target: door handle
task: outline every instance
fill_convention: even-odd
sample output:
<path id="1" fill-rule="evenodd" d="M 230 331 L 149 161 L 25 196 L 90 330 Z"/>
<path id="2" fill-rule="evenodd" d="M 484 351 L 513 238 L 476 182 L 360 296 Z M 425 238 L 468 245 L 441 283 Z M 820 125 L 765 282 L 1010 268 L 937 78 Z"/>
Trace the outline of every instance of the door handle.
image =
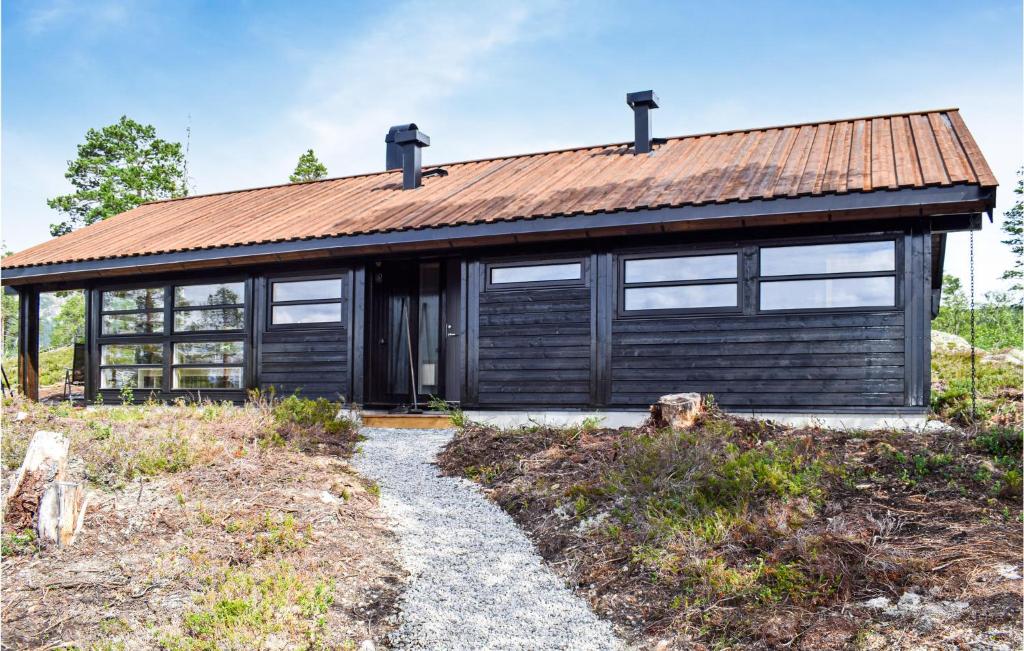
<path id="1" fill-rule="evenodd" d="M 446 324 L 446 337 L 452 337 L 459 336 L 461 333 L 455 331 L 453 326 L 450 324 Z"/>

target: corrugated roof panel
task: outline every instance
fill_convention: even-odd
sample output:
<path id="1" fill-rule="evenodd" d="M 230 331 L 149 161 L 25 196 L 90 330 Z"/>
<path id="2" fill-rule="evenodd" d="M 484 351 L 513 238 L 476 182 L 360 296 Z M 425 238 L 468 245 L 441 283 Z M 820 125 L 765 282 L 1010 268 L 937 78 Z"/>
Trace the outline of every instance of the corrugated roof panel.
<path id="1" fill-rule="evenodd" d="M 419 190 L 403 191 L 398 170 L 298 184 L 251 189 L 151 203 L 9 256 L 1 262 L 4 268 L 303 239 L 519 219 L 701 204 L 965 183 L 994 188 L 996 180 L 956 109 L 677 137 L 655 145 L 653 154 L 635 156 L 629 143 L 444 164 L 449 176 L 428 176 Z"/>

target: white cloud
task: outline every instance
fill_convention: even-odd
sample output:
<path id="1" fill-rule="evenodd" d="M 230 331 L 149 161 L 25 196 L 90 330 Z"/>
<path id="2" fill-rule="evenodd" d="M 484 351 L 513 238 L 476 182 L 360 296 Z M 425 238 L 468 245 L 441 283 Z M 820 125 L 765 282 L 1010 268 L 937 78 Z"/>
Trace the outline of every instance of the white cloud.
<path id="1" fill-rule="evenodd" d="M 85 3 L 78 0 L 53 0 L 49 2 L 38 2 L 26 16 L 26 27 L 29 33 L 38 34 L 72 21 L 83 31 L 95 30 L 103 27 L 124 24 L 129 19 L 132 9 L 137 3 L 130 0 L 91 0 Z"/>
<path id="2" fill-rule="evenodd" d="M 566 6 L 543 2 L 525 3 L 442 3 L 410 2 L 395 7 L 374 19 L 360 39 L 340 44 L 335 50 L 321 53 L 321 62 L 315 66 L 290 115 L 300 129 L 307 130 L 319 156 L 327 161 L 332 174 L 366 171 L 366 160 L 383 162 L 383 136 L 390 125 L 417 121 L 428 133 L 448 116 L 440 102 L 485 80 L 509 48 L 559 33 L 566 16 Z"/>

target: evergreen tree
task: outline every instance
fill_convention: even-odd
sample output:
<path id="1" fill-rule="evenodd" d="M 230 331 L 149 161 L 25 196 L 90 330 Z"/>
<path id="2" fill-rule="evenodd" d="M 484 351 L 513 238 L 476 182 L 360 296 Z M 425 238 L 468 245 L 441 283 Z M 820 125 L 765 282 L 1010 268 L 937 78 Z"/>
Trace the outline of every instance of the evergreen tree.
<path id="1" fill-rule="evenodd" d="M 289 178 L 290 182 L 294 183 L 318 180 L 326 177 L 328 172 L 326 166 L 318 160 L 313 150 L 309 149 L 299 157 L 297 165 L 294 171 Z"/>
<path id="2" fill-rule="evenodd" d="M 172 143 L 159 139 L 153 126 L 140 124 L 123 115 L 116 124 L 86 131 L 85 142 L 78 146 L 76 160 L 69 161 L 65 176 L 76 189 L 73 193 L 52 198 L 47 201 L 50 207 L 66 215 L 65 221 L 50 225 L 51 235 L 58 236 L 126 211 L 148 201 L 186 195 L 185 160 L 180 143 Z"/>
<path id="3" fill-rule="evenodd" d="M 1019 305 L 1024 303 L 1024 198 L 1024 167 L 1018 171 L 1018 181 L 1014 191 L 1017 196 L 1017 200 L 1011 208 L 1004 213 L 1001 229 L 1007 237 L 1002 242 L 1010 247 L 1014 257 L 1013 267 L 1003 273 L 1002 279 L 1012 281 L 1009 291 L 1011 301 Z"/>

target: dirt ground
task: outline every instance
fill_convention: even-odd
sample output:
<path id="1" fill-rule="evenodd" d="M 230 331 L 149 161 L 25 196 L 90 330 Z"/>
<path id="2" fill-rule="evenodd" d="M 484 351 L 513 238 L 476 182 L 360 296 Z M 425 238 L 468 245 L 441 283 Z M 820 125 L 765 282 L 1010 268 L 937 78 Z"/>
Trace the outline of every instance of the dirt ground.
<path id="1" fill-rule="evenodd" d="M 327 450 L 302 452 L 289 445 L 269 444 L 253 429 L 265 425 L 258 415 L 237 416 L 239 408 L 156 407 L 136 421 L 132 406 L 88 411 L 15 402 L 4 408 L 5 464 L 11 466 L 9 441 L 25 441 L 37 428 L 72 432 L 71 473 L 78 478 L 91 477 L 85 528 L 71 549 L 40 549 L 7 530 L 4 535 L 2 627 L 4 649 L 143 649 L 356 648 L 364 639 L 380 644 L 394 623 L 395 602 L 404 574 L 395 558 L 395 544 L 378 509 L 374 487 L 365 484 L 351 472 L 343 459 Z M 137 463 L 142 473 L 102 474 L 97 465 L 111 455 L 131 455 L 131 450 L 115 450 L 117 440 L 152 442 L 163 426 L 177 432 L 175 439 L 156 439 L 156 452 L 173 459 L 188 457 L 188 462 L 162 466 L 148 457 Z"/>
<path id="2" fill-rule="evenodd" d="M 642 438 L 638 448 L 624 445 L 623 431 L 594 429 L 573 432 L 535 428 L 503 431 L 472 425 L 464 429 L 440 457 L 443 470 L 473 479 L 529 533 L 543 556 L 635 645 L 658 649 L 1021 649 L 1021 512 L 1019 475 L 1001 471 L 965 432 L 954 430 L 933 433 L 841 432 L 790 429 L 717 416 L 697 425 L 692 441 L 701 441 L 726 427 L 735 461 L 745 452 L 792 444 L 802 458 L 828 464 L 813 492 L 814 499 L 743 499 L 735 524 L 714 535 L 693 535 L 695 521 L 680 517 L 676 535 L 642 524 L 651 521 L 664 528 L 670 512 L 683 510 L 684 493 L 663 487 L 688 481 L 680 473 L 714 475 L 719 488 L 726 486 L 723 467 L 690 466 L 686 443 L 673 459 L 664 458 L 658 433 Z M 633 495 L 612 479 L 633 473 L 641 478 Z M 708 457 L 722 459 L 722 447 Z"/>

